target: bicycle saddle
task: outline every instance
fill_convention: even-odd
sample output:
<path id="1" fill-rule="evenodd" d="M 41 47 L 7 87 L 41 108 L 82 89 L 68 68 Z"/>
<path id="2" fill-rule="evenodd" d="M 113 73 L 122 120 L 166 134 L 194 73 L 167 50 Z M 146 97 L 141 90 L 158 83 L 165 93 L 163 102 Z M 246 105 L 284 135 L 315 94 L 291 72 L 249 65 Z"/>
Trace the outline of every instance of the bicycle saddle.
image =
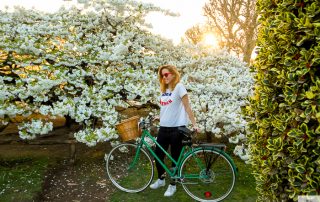
<path id="1" fill-rule="evenodd" d="M 178 131 L 182 134 L 187 137 L 191 137 L 191 136 L 193 132 L 187 128 L 185 127 L 178 127 Z"/>

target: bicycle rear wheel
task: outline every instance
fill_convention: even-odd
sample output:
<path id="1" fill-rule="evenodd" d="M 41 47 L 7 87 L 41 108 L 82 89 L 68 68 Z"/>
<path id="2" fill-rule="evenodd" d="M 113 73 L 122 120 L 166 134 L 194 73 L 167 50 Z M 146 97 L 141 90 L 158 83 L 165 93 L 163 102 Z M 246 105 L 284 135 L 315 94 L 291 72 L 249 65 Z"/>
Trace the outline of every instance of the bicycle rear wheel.
<path id="1" fill-rule="evenodd" d="M 137 155 L 137 145 L 128 143 L 124 143 L 117 146 L 111 150 L 106 159 L 106 167 L 108 176 L 114 185 L 121 190 L 126 192 L 133 193 L 139 192 L 145 189 L 151 182 L 153 178 L 154 172 L 153 162 L 148 154 L 142 147 Z"/>
<path id="2" fill-rule="evenodd" d="M 194 199 L 198 201 L 220 201 L 226 198 L 230 193 L 234 187 L 236 175 L 235 170 L 231 163 L 224 155 L 217 151 L 203 148 L 192 153 L 187 156 L 183 161 L 180 170 L 180 174 L 183 178 L 182 183 L 183 187 L 188 194 Z"/>

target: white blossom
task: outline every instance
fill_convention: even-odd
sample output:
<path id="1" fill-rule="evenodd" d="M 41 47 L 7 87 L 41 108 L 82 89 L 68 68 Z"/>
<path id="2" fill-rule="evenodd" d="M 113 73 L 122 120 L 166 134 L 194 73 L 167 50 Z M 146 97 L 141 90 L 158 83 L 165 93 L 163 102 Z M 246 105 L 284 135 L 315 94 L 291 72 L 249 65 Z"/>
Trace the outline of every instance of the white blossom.
<path id="1" fill-rule="evenodd" d="M 18 130 L 19 128 L 19 134 L 22 139 L 34 139 L 35 137 L 35 135 L 39 134 L 41 135 L 46 134 L 51 131 L 52 131 L 53 127 L 53 123 L 51 122 L 45 122 L 41 120 L 37 119 L 32 119 L 31 122 L 25 122 L 20 125 L 19 124 Z"/>
<path id="2" fill-rule="evenodd" d="M 253 82 L 252 75 L 246 65 L 224 51 L 214 51 L 204 46 L 185 43 L 175 45 L 170 41 L 150 32 L 150 25 L 146 24 L 144 17 L 150 12 L 160 12 L 166 15 L 176 16 L 176 14 L 150 4 L 138 3 L 134 1 L 114 0 L 98 1 L 78 0 L 78 4 L 68 10 L 62 8 L 56 13 L 44 13 L 34 10 L 28 10 L 18 7 L 14 12 L 0 11 L 0 47 L 1 53 L 17 66 L 12 70 L 13 76 L 0 76 L 0 118 L 3 123 L 7 123 L 17 116 L 27 117 L 31 115 L 40 113 L 44 116 L 68 116 L 75 121 L 83 125 L 83 129 L 74 134 L 77 141 L 93 146 L 99 142 L 108 141 L 114 142 L 118 135 L 115 129 L 115 125 L 119 119 L 118 107 L 126 108 L 130 106 L 127 102 L 132 101 L 138 102 L 142 105 L 150 103 L 158 106 L 159 87 L 157 75 L 157 68 L 164 64 L 172 64 L 177 66 L 182 76 L 181 81 L 187 88 L 191 104 L 201 132 L 209 132 L 219 138 L 225 137 L 230 138 L 231 142 L 241 144 L 246 140 L 245 133 L 246 122 L 240 112 L 241 107 L 246 106 L 246 98 L 251 95 Z M 52 123 L 44 121 L 34 120 L 30 122 L 26 119 L 19 128 L 21 137 L 29 139 L 48 132 L 52 130 Z M 94 120 L 99 120 L 102 124 L 97 128 L 93 127 Z"/>

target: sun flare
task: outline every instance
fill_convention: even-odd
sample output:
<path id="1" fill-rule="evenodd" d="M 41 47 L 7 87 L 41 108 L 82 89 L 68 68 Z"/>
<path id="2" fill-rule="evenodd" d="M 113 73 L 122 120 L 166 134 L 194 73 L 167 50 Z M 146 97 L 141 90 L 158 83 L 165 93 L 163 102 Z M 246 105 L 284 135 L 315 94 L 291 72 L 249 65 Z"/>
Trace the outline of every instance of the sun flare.
<path id="1" fill-rule="evenodd" d="M 219 43 L 217 38 L 214 34 L 210 33 L 209 33 L 205 35 L 203 41 L 204 43 L 213 47 L 218 47 Z"/>

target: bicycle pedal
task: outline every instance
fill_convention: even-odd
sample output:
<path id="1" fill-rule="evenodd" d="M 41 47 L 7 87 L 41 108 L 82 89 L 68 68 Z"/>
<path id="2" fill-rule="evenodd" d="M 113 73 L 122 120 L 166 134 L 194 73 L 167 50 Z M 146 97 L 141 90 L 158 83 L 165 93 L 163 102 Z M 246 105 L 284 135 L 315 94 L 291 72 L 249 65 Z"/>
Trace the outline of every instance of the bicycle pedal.
<path id="1" fill-rule="evenodd" d="M 196 182 L 186 182 L 185 183 L 184 178 L 178 178 L 176 182 L 182 184 L 199 184 Z"/>

